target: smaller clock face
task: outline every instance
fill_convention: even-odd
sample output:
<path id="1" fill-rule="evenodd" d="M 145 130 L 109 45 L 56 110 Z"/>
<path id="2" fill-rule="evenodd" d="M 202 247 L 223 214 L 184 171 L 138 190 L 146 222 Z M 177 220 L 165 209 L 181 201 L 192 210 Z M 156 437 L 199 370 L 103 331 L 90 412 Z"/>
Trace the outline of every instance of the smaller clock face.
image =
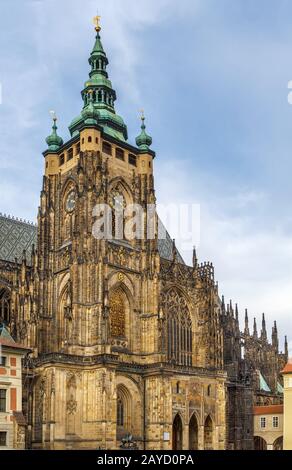
<path id="1" fill-rule="evenodd" d="M 75 191 L 71 191 L 68 195 L 66 201 L 66 205 L 65 205 L 67 213 L 68 212 L 72 212 L 75 208 L 76 196 Z"/>

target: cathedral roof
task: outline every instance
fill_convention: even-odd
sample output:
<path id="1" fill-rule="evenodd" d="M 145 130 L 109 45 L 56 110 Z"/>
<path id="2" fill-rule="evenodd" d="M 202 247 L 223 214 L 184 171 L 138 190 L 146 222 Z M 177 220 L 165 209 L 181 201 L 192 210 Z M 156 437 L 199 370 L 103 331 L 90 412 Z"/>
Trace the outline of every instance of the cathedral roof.
<path id="1" fill-rule="evenodd" d="M 25 249 L 29 255 L 32 250 L 32 245 L 37 243 L 37 226 L 30 223 L 5 216 L 0 213 L 0 260 L 14 262 L 16 258 L 21 259 L 23 251 Z M 169 234 L 165 229 L 161 221 L 159 221 L 159 232 L 158 247 L 159 255 L 164 259 L 169 260 L 173 260 L 173 253 L 174 243 Z M 177 260 L 181 263 L 184 264 L 183 258 L 175 247 Z M 165 230 L 165 236 L 163 239 L 162 236 L 163 230 Z"/>
<path id="2" fill-rule="evenodd" d="M 29 348 L 26 347 L 20 344 L 15 342 L 8 330 L 4 324 L 0 323 L 0 345 L 19 350 L 23 350 L 30 351 Z"/>
<path id="3" fill-rule="evenodd" d="M 159 218 L 158 225 L 158 249 L 160 257 L 167 260 L 172 260 L 173 258 L 173 249 L 175 248 L 176 255 L 178 262 L 182 264 L 185 264 L 183 259 L 176 247 L 175 247 L 174 246 L 174 242 L 171 238 L 169 234 L 166 230 L 163 224 Z"/>
<path id="4" fill-rule="evenodd" d="M 0 213 L 0 260 L 12 262 L 15 262 L 15 258 L 21 259 L 24 250 L 26 250 L 29 255 L 31 253 L 33 243 L 36 245 L 37 237 L 37 228 L 35 224 L 9 217 Z"/>
<path id="5" fill-rule="evenodd" d="M 289 361 L 285 366 L 282 372 L 282 374 L 285 374 L 292 373 L 292 360 L 289 360 Z"/>

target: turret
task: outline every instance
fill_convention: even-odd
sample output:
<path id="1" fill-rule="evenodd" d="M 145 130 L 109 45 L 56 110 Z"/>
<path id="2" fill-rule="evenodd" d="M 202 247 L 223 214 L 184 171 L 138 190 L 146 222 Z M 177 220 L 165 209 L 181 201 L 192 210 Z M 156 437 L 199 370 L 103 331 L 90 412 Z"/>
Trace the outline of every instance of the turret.
<path id="1" fill-rule="evenodd" d="M 142 112 L 141 121 L 142 121 L 141 128 L 141 132 L 137 138 L 136 139 L 136 143 L 141 153 L 147 153 L 149 150 L 150 145 L 151 147 L 152 141 L 152 137 L 150 136 L 146 133 L 145 118 L 144 114 Z"/>

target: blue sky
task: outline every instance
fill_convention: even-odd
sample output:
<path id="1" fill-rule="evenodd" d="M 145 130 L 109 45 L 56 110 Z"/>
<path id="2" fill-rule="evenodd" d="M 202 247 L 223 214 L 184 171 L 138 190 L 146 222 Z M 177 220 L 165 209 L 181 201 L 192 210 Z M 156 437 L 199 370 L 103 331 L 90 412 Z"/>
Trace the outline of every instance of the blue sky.
<path id="1" fill-rule="evenodd" d="M 138 111 L 144 107 L 147 119 L 147 129 L 153 138 L 153 148 L 157 153 L 155 164 L 155 179 L 158 199 L 162 204 L 175 201 L 201 204 L 201 240 L 198 252 L 200 260 L 213 260 L 221 293 L 239 303 L 240 312 L 247 306 L 251 320 L 265 312 L 269 329 L 274 319 L 278 320 L 281 335 L 288 334 L 292 340 L 292 244 L 291 184 L 292 164 L 292 106 L 287 103 L 288 83 L 292 78 L 292 32 L 291 3 L 287 0 L 183 0 L 102 0 L 98 1 L 86 0 L 2 0 L 0 8 L 0 80 L 2 87 L 2 103 L 0 107 L 0 211 L 31 220 L 35 219 L 43 170 L 44 140 L 50 130 L 49 109 L 55 109 L 59 118 L 59 132 L 65 140 L 68 136 L 68 124 L 81 110 L 80 92 L 88 73 L 88 57 L 94 41 L 92 19 L 98 7 L 102 20 L 102 40 L 110 62 L 109 73 L 118 95 L 116 107 L 127 123 L 131 143 L 139 131 Z M 191 253 L 184 253 L 185 259 L 190 260 Z"/>

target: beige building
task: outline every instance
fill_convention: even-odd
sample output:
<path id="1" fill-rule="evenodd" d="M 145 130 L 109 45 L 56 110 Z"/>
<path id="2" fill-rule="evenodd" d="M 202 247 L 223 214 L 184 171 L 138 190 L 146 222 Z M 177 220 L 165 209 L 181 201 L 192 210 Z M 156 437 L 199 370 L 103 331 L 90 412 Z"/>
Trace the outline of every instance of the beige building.
<path id="1" fill-rule="evenodd" d="M 284 450 L 292 450 L 292 361 L 291 359 L 285 367 L 283 371 L 284 381 Z"/>
<path id="2" fill-rule="evenodd" d="M 270 405 L 266 406 L 254 406 L 254 446 L 255 450 L 283 450 L 283 405 Z"/>
<path id="3" fill-rule="evenodd" d="M 25 449 L 25 421 L 22 412 L 22 365 L 21 361 L 23 357 L 30 350 L 18 344 L 13 340 L 5 326 L 0 324 L 0 450 L 9 449 Z"/>

